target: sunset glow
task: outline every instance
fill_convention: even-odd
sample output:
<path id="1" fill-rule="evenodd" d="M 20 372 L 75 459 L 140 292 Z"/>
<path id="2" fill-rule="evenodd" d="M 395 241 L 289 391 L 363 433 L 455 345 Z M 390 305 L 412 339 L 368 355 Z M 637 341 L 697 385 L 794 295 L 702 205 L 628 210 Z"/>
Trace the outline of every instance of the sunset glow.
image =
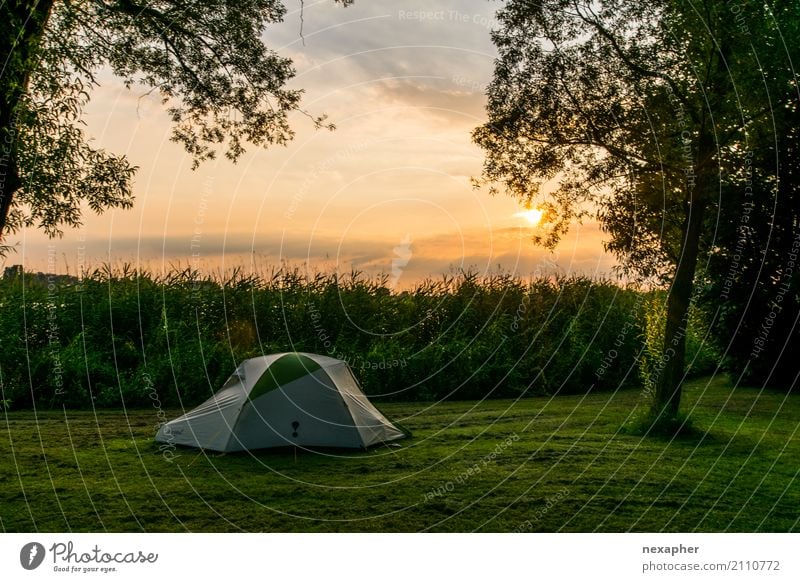
<path id="1" fill-rule="evenodd" d="M 543 211 L 535 207 L 527 210 L 515 213 L 514 216 L 522 218 L 528 221 L 531 225 L 536 226 L 539 224 L 543 216 Z"/>
<path id="2" fill-rule="evenodd" d="M 63 238 L 51 240 L 38 228 L 23 229 L 8 242 L 17 245 L 3 265 L 21 264 L 33 271 L 81 272 L 100 265 L 129 263 L 154 272 L 166 272 L 176 264 L 215 273 L 238 267 L 268 271 L 274 264 L 303 264 L 311 269 L 391 273 L 397 268 L 395 248 L 408 238 L 413 241 L 398 286 L 463 268 L 484 273 L 499 267 L 523 276 L 539 271 L 547 251 L 531 243 L 527 232 L 546 221 L 540 208 L 525 209 L 513 196 L 490 196 L 488 187 L 474 189 L 470 179 L 481 175 L 483 154 L 471 139 L 471 131 L 486 120 L 484 87 L 490 82 L 496 52 L 486 26 L 448 19 L 420 22 L 401 17 L 391 3 L 356 2 L 345 10 L 331 2 L 305 7 L 306 44 L 298 34 L 300 8 L 287 13 L 285 23 L 268 27 L 269 43 L 294 62 L 298 72 L 294 86 L 305 90 L 303 105 L 314 114 L 327 114 L 337 131 L 319 131 L 301 115 L 291 120 L 295 138 L 284 147 L 250 148 L 235 165 L 220 155 L 192 170 L 190 157 L 170 138 L 171 119 L 156 95 L 141 87 L 128 88 L 108 71 L 104 71 L 87 109 L 86 130 L 96 147 L 125 156 L 139 168 L 134 180 L 135 207 L 98 214 L 87 212 L 80 228 L 66 230 Z M 565 272 L 607 273 L 615 260 L 602 252 L 602 233 L 590 223 L 570 233 L 561 243 L 559 265 Z M 491 19 L 495 8 L 487 2 L 451 3 L 454 10 Z M 422 12 L 427 4 L 414 0 L 414 5 Z"/>

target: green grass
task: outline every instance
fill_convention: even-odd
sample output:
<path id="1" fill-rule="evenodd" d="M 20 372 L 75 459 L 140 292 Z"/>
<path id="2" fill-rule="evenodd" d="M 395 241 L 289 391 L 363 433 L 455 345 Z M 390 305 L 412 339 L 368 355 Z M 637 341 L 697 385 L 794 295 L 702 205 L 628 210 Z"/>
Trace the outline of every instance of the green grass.
<path id="1" fill-rule="evenodd" d="M 800 476 L 799 397 L 744 388 L 731 391 L 726 378 L 692 382 L 683 403 L 694 428 L 675 440 L 622 433 L 620 427 L 645 408 L 638 391 L 478 402 L 388 403 L 381 407 L 415 434 L 399 448 L 379 448 L 365 452 L 324 452 L 260 451 L 251 454 L 207 454 L 180 448 L 169 461 L 151 440 L 158 417 L 155 408 L 122 412 L 11 412 L 0 415 L 0 520 L 4 531 L 515 531 L 800 531 Z"/>

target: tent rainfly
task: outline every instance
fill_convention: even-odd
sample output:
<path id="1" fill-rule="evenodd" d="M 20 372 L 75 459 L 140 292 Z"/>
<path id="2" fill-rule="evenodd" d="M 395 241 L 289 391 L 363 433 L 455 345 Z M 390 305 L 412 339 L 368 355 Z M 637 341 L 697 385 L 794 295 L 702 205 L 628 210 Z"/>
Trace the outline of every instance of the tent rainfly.
<path id="1" fill-rule="evenodd" d="M 283 353 L 244 360 L 218 392 L 204 403 L 180 417 L 162 425 L 154 439 L 158 442 L 197 447 L 213 451 L 228 452 L 282 446 L 362 448 L 379 443 L 393 441 L 406 437 L 407 433 L 393 425 L 367 399 L 346 362 L 329 357 L 306 353 Z"/>

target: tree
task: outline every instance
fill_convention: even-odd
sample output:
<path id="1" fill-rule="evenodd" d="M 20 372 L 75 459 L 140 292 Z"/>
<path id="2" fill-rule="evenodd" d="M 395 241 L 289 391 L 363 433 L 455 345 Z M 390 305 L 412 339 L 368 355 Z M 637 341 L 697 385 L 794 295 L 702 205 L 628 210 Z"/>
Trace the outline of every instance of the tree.
<path id="1" fill-rule="evenodd" d="M 488 95 L 488 122 L 475 130 L 473 138 L 487 153 L 482 180 L 530 204 L 536 202 L 543 208 L 549 228 L 535 240 L 554 246 L 573 220 L 594 214 L 607 234 L 606 249 L 619 257 L 623 273 L 669 286 L 662 357 L 655 370 L 654 418 L 672 420 L 678 415 L 685 364 L 686 324 L 693 295 L 698 259 L 714 249 L 714 224 L 730 220 L 736 211 L 718 204 L 720 187 L 738 188 L 744 184 L 748 136 L 762 126 L 772 108 L 790 104 L 796 77 L 763 75 L 755 42 L 775 52 L 780 44 L 779 22 L 774 13 L 796 20 L 799 8 L 792 2 L 770 1 L 748 6 L 746 15 L 723 0 L 656 0 L 646 3 L 611 0 L 601 3 L 573 0 L 511 0 L 498 13 L 500 28 L 492 34 L 499 53 Z"/>
<path id="2" fill-rule="evenodd" d="M 748 156 L 748 175 L 746 188 L 722 188 L 720 205 L 740 210 L 738 219 L 718 224 L 715 249 L 701 272 L 701 297 L 713 313 L 711 330 L 727 354 L 726 366 L 738 381 L 786 390 L 800 388 L 800 372 L 796 360 L 800 347 L 800 177 L 800 92 L 792 103 L 772 110 L 770 120 L 757 135 L 751 135 L 752 148 Z M 792 63 L 780 55 L 765 61 L 765 68 L 786 78 Z M 784 37 L 798 39 L 800 21 L 795 21 L 795 31 L 784 30 Z"/>
<path id="3" fill-rule="evenodd" d="M 0 108 L 0 234 L 27 226 L 39 226 L 52 236 L 62 234 L 62 227 L 79 225 L 84 204 L 97 213 L 112 207 L 131 207 L 132 201 L 131 181 L 136 169 L 124 158 L 91 146 L 82 129 L 82 114 L 100 70 L 106 67 L 122 78 L 128 87 L 143 86 L 160 94 L 174 124 L 172 138 L 183 145 L 197 164 L 214 156 L 218 145 L 234 161 L 242 155 L 246 142 L 259 146 L 287 143 L 294 136 L 287 117 L 299 110 L 302 91 L 285 87 L 294 74 L 291 61 L 265 46 L 260 37 L 265 26 L 281 21 L 286 11 L 281 0 L 10 0 L 0 4 Z M 324 117 L 312 117 L 314 125 L 330 127 Z M 348 5 L 352 0 L 335 0 Z"/>

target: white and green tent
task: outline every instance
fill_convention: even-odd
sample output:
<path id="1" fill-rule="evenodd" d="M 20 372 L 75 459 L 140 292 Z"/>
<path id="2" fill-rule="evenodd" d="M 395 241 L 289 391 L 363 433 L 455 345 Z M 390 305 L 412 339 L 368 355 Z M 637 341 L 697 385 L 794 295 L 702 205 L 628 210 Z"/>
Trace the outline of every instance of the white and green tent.
<path id="1" fill-rule="evenodd" d="M 392 424 L 369 402 L 346 362 L 329 357 L 306 353 L 283 353 L 249 359 L 242 362 L 218 392 L 204 403 L 184 415 L 161 426 L 155 438 L 158 442 L 191 446 L 214 451 L 230 452 L 262 448 L 287 446 L 365 448 L 375 444 L 403 438 L 407 434 Z"/>

